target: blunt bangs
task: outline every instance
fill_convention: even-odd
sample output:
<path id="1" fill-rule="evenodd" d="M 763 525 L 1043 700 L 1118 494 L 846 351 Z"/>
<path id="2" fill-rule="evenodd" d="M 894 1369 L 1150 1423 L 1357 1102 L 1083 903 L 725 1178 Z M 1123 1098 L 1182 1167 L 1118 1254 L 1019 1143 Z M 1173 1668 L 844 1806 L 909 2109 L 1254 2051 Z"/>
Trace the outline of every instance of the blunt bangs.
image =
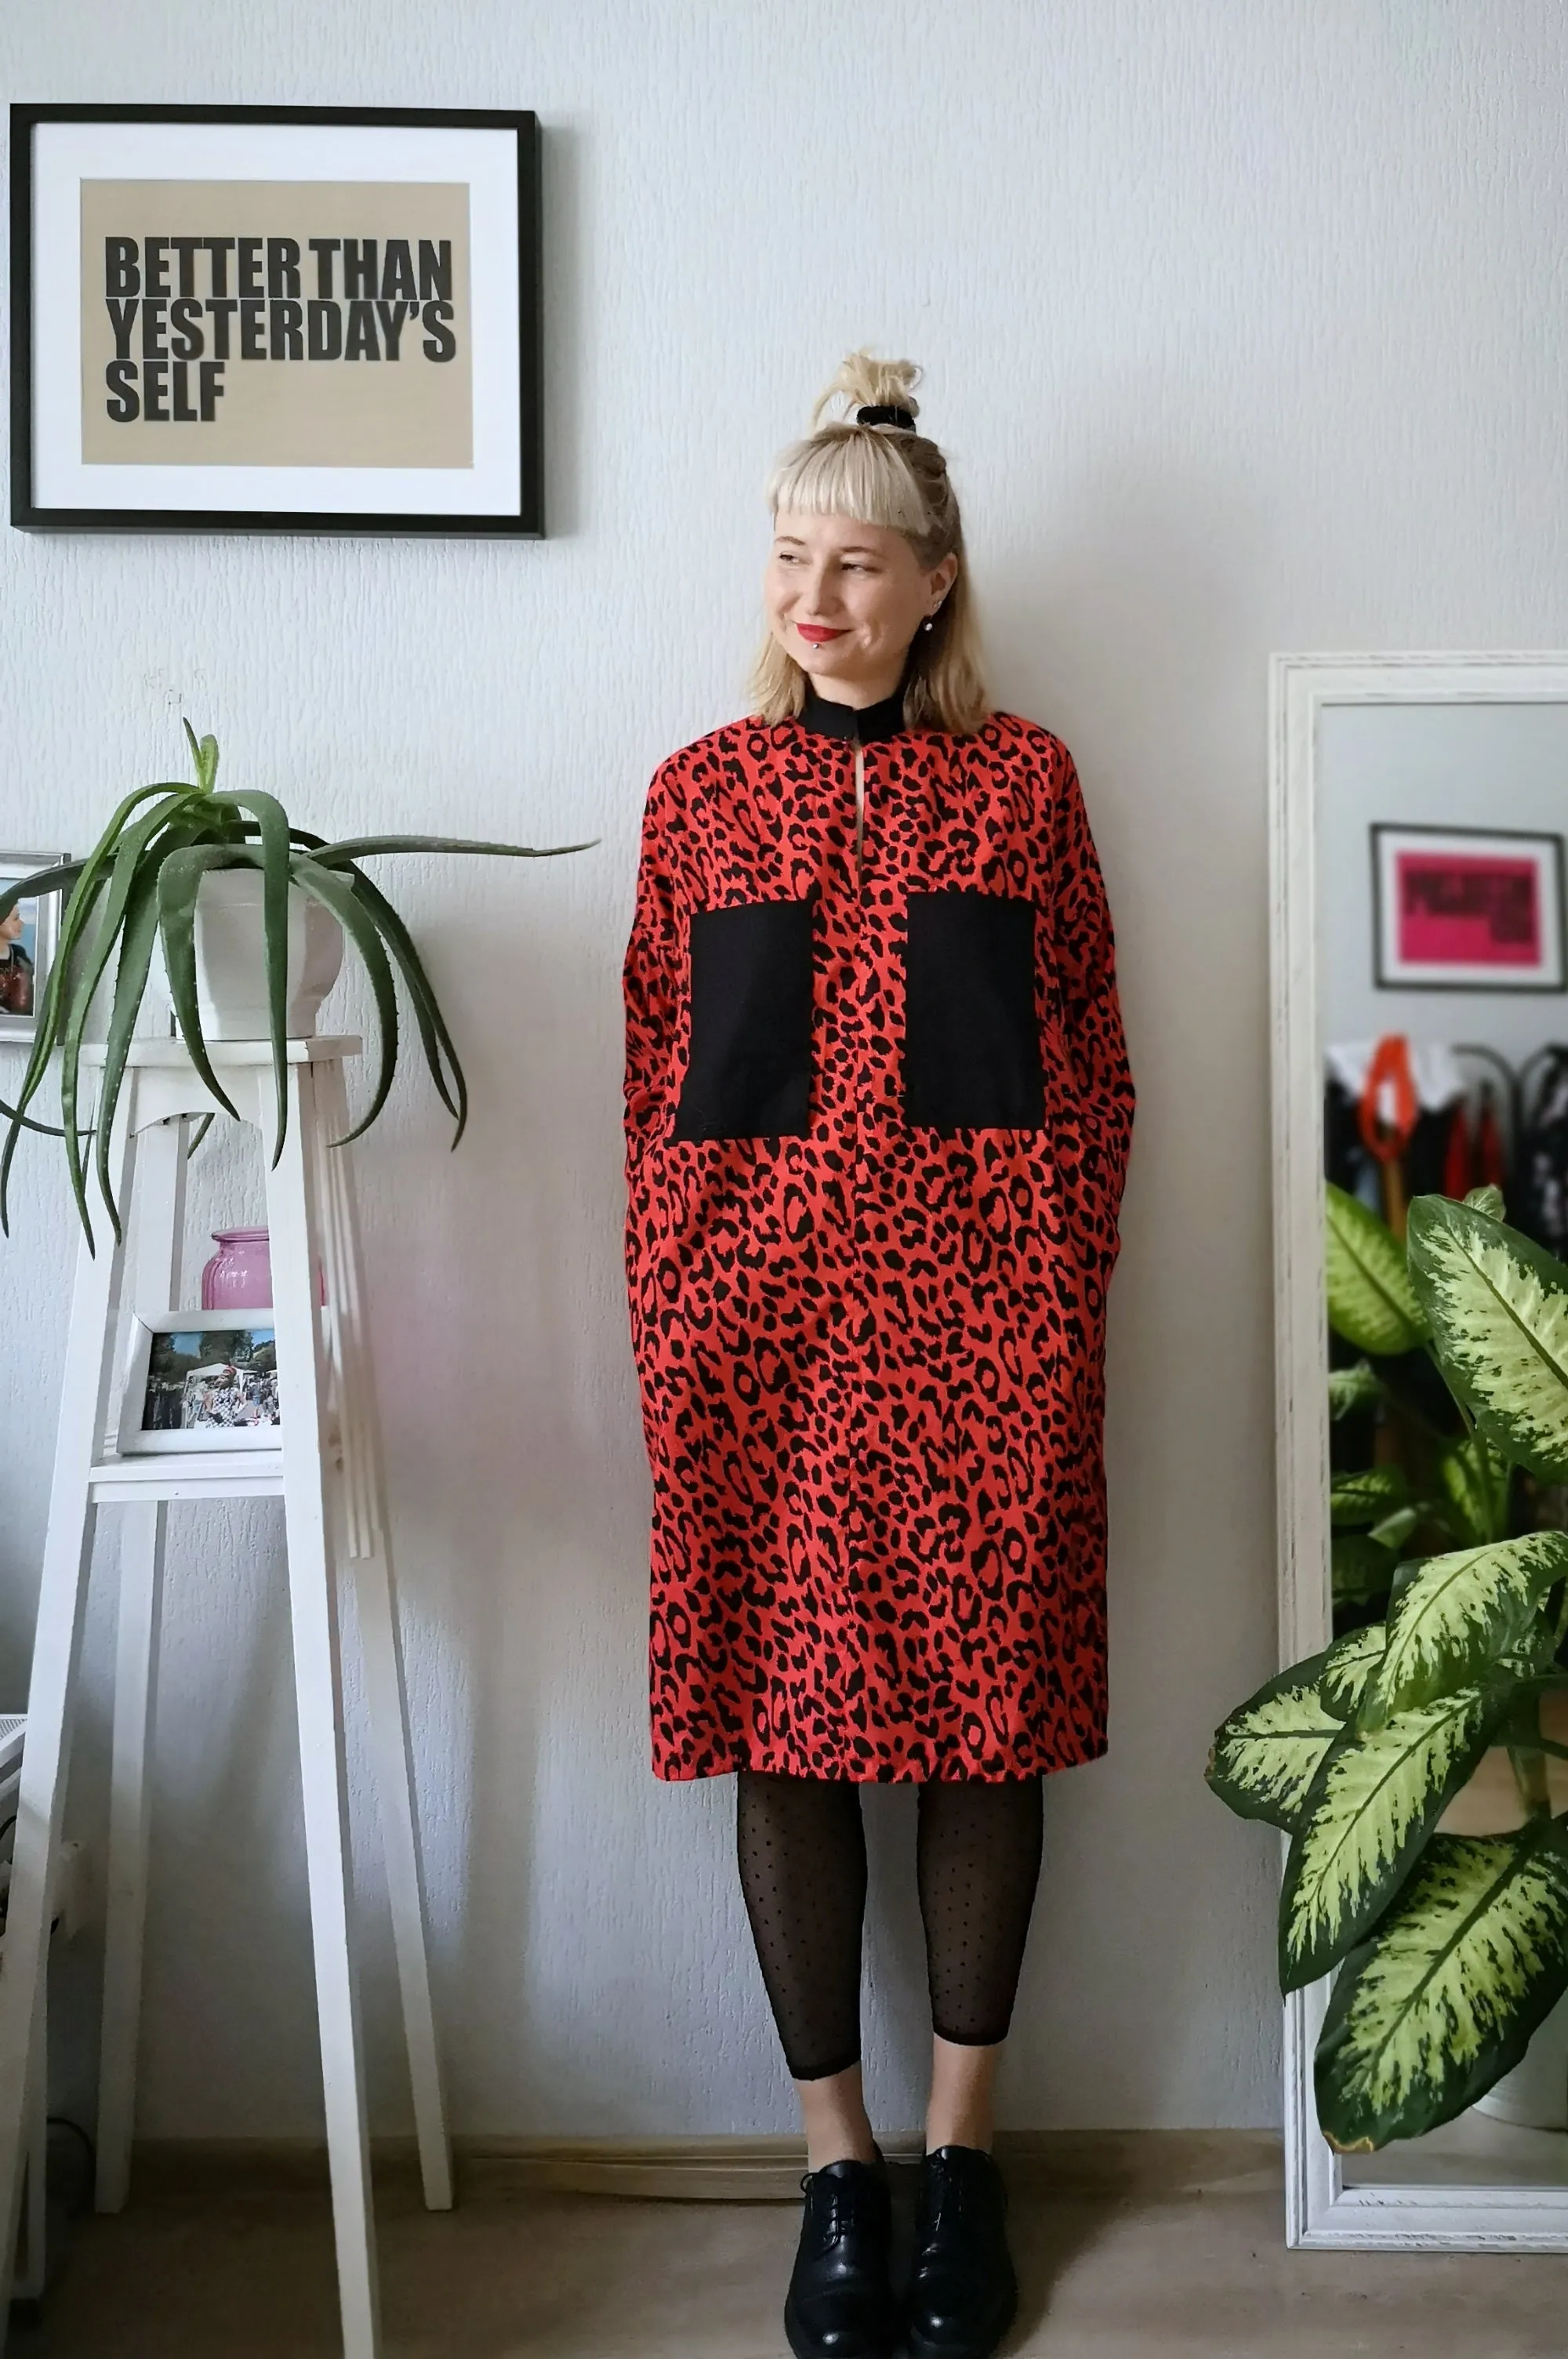
<path id="1" fill-rule="evenodd" d="M 866 525 L 896 530 L 907 537 L 920 556 L 931 532 L 931 516 L 921 488 L 891 436 L 830 429 L 787 449 L 773 470 L 767 487 L 769 511 L 821 516 L 838 515 Z"/>

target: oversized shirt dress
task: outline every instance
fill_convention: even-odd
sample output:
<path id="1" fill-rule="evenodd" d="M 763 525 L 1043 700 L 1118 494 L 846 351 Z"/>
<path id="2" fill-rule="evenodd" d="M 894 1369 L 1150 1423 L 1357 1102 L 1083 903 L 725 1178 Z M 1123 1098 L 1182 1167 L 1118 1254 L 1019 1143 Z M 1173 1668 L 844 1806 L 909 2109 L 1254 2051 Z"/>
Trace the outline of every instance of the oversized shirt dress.
<path id="1" fill-rule="evenodd" d="M 626 1277 L 654 1500 L 650 1636 L 652 1767 L 666 1779 L 752 1769 L 853 1781 L 1013 1778 L 1074 1764 L 1105 1749 L 1105 1697 L 1103 1329 L 1133 1110 L 1104 886 L 1071 756 L 1043 728 L 996 712 L 973 736 L 905 728 L 898 698 L 861 713 L 812 697 L 800 720 L 735 723 L 696 741 L 659 767 L 647 799 L 634 922 L 626 957 Z"/>

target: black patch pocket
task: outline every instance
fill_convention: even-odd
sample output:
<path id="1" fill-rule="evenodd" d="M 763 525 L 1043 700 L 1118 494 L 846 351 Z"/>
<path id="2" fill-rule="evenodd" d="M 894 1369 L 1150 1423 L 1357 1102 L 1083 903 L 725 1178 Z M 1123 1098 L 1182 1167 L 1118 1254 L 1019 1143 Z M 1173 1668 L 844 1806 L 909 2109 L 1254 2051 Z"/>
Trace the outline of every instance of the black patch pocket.
<path id="1" fill-rule="evenodd" d="M 691 1045 L 689 1060 L 671 1136 L 678 1141 L 804 1136 L 808 1127 L 811 1071 L 813 897 L 700 910 L 691 919 Z"/>
<path id="2" fill-rule="evenodd" d="M 906 950 L 905 1116 L 909 1125 L 947 1131 L 974 1127 L 1040 1129 L 1044 1122 L 1043 1069 L 1035 999 L 1035 903 L 967 889 L 909 895 Z"/>

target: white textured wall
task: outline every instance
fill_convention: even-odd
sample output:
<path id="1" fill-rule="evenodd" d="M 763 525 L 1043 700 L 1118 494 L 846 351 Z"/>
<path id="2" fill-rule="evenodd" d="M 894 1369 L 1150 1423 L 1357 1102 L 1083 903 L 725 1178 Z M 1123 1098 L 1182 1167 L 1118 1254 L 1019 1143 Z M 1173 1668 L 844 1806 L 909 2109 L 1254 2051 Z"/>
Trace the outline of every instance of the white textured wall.
<path id="1" fill-rule="evenodd" d="M 1200 1782 L 1209 1728 L 1269 1663 L 1273 1632 L 1265 1047 L 1265 658 L 1271 647 L 1546 646 L 1564 638 L 1563 17 L 1556 0 L 50 0 L 0 25 L 6 96 L 534 105 L 547 125 L 550 540 L 540 546 L 0 534 L 0 836 L 81 842 L 125 785 L 168 770 L 182 709 L 223 738 L 230 774 L 284 789 L 305 821 L 604 839 L 583 859 L 539 871 L 409 868 L 400 881 L 467 1056 L 478 1111 L 453 1161 L 429 1092 L 410 1082 L 363 1154 L 376 1316 L 415 1694 L 441 1994 L 462 2125 L 519 2134 L 783 2127 L 789 2107 L 731 1881 L 727 1787 L 656 1788 L 645 1770 L 641 1652 L 646 1498 L 618 1273 L 618 982 L 642 785 L 661 753 L 735 711 L 757 607 L 761 472 L 844 349 L 862 339 L 929 364 L 929 419 L 960 472 L 1002 699 L 1058 728 L 1078 755 L 1116 908 L 1141 1109 L 1113 1343 L 1113 1752 L 1051 1790 L 1049 1864 L 1005 2104 L 1015 2124 L 1254 2124 L 1276 2116 L 1270 1839 L 1225 1817 Z M 240 1561 L 198 1533 L 171 1571 L 145 2076 L 146 2125 L 168 2133 L 303 2129 L 316 2108 L 278 1543 L 258 1511 Z M 5 1703 L 22 1693 L 71 1232 L 58 1172 L 34 1154 L 0 1274 L 0 1555 Z M 908 1795 L 878 1794 L 870 2057 L 878 2118 L 911 2124 L 924 2024 L 907 1869 Z M 372 2031 L 386 2048 L 387 1950 L 370 1911 Z M 103 1744 L 101 1617 L 86 1758 Z M 244 1208 L 244 1183 L 214 1165 L 214 1206 Z M 401 2082 L 383 2071 L 380 2116 L 401 2119 Z"/>

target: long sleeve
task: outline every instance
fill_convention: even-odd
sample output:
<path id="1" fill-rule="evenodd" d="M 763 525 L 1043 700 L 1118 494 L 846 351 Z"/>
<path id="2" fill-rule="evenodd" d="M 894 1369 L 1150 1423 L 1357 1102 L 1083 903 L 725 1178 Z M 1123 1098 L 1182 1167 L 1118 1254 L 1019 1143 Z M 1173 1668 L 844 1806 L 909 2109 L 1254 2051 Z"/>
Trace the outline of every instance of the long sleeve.
<path id="1" fill-rule="evenodd" d="M 1073 1064 L 1083 1121 L 1083 1184 L 1114 1234 L 1128 1161 L 1135 1101 L 1116 986 L 1114 935 L 1103 879 L 1074 765 L 1066 757 L 1054 800 L 1055 947 L 1066 1046 Z"/>
<path id="2" fill-rule="evenodd" d="M 683 929 L 678 883 L 683 807 L 673 764 L 665 764 L 654 777 L 645 807 L 634 917 L 623 968 L 626 1016 L 625 1123 L 628 1158 L 668 1132 L 668 1118 L 674 1101 L 684 993 L 682 948 Z"/>

